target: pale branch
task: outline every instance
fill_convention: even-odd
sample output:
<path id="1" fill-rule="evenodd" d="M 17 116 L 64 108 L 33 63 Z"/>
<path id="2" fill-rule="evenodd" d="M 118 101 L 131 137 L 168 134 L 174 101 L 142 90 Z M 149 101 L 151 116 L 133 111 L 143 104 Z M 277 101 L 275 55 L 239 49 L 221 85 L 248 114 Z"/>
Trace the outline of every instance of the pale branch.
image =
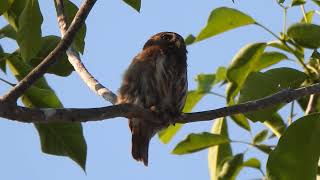
<path id="1" fill-rule="evenodd" d="M 22 122 L 31 123 L 35 122 L 39 123 L 58 122 L 81 122 L 98 121 L 118 117 L 124 117 L 128 118 L 137 117 L 148 120 L 152 123 L 161 123 L 161 121 L 152 111 L 130 104 L 123 104 L 98 108 L 85 108 L 81 109 L 73 108 L 49 109 L 36 109 L 21 107 L 8 103 L 0 99 L 0 117 L 1 117 Z M 229 116 L 241 113 L 247 113 L 271 107 L 281 103 L 288 103 L 299 98 L 313 94 L 320 94 L 320 83 L 296 89 L 285 89 L 264 98 L 236 105 L 203 112 L 187 113 L 183 114 L 180 118 L 175 119 L 170 123 L 188 123 L 213 120 L 217 118 Z"/>
<path id="2" fill-rule="evenodd" d="M 1 98 L 1 99 L 6 101 L 15 102 L 32 84 L 46 73 L 49 67 L 57 61 L 59 57 L 61 57 L 62 53 L 66 51 L 71 44 L 76 34 L 81 27 L 87 17 L 89 13 L 96 1 L 97 0 L 85 0 L 84 2 L 79 9 L 74 18 L 70 26 L 65 35 L 53 51 L 36 67 L 25 77 L 15 86 L 6 94 L 2 97 Z"/>
<path id="3" fill-rule="evenodd" d="M 72 46 L 70 46 L 67 51 L 68 60 L 80 77 L 89 88 L 94 92 L 105 99 L 113 104 L 115 104 L 117 99 L 117 95 L 97 81 L 90 73 L 83 64 L 79 55 Z M 68 25 L 66 19 L 64 11 L 64 7 L 63 0 L 56 0 L 57 17 L 60 30 L 62 37 L 64 37 L 66 33 Z"/>

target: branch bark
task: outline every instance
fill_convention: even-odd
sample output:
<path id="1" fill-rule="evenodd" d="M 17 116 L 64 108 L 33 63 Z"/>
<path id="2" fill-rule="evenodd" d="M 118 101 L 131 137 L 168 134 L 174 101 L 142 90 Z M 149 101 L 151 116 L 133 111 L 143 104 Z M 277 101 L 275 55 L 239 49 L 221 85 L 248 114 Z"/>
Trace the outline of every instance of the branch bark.
<path id="1" fill-rule="evenodd" d="M 94 78 L 86 68 L 82 62 L 80 57 L 79 55 L 72 46 L 70 46 L 67 51 L 68 60 L 80 77 L 89 88 L 94 92 L 105 99 L 113 104 L 115 104 L 117 99 L 117 95 L 107 88 L 105 87 Z M 59 26 L 62 37 L 66 36 L 67 27 L 68 27 L 64 11 L 64 7 L 63 0 L 56 0 L 56 5 L 58 21 Z"/>
<path id="2" fill-rule="evenodd" d="M 67 30 L 65 35 L 61 40 L 55 49 L 36 67 L 25 77 L 14 87 L 6 94 L 2 97 L 1 98 L 2 100 L 13 103 L 14 102 L 37 80 L 44 75 L 50 66 L 56 62 L 58 58 L 62 55 L 62 53 L 66 51 L 71 44 L 76 34 L 84 22 L 93 6 L 95 4 L 96 0 L 86 0 L 81 6 L 79 9 L 72 22 L 69 29 Z"/>
<path id="3" fill-rule="evenodd" d="M 155 114 L 150 111 L 131 104 L 123 104 L 98 108 L 78 109 L 74 108 L 54 109 L 34 109 L 22 107 L 10 104 L 0 99 L 0 117 L 27 123 L 31 123 L 35 122 L 39 123 L 60 122 L 80 122 L 99 121 L 119 117 L 124 117 L 128 118 L 137 117 L 153 121 L 149 123 L 161 123 L 161 120 Z M 213 110 L 193 113 L 185 113 L 179 118 L 172 121 L 175 123 L 188 123 L 212 120 L 221 117 L 230 116 L 235 114 L 251 112 L 274 106 L 280 103 L 288 103 L 301 97 L 313 94 L 320 94 L 320 83 L 296 89 L 285 89 L 267 97 L 253 101 L 251 101 L 233 106 L 225 107 Z"/>

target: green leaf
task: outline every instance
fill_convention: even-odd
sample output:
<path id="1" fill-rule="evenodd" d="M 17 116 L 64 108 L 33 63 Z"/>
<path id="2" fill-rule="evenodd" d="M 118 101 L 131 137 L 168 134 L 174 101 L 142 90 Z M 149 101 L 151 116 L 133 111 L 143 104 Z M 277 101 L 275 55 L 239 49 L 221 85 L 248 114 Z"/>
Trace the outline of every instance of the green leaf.
<path id="1" fill-rule="evenodd" d="M 266 46 L 266 43 L 253 43 L 255 44 L 250 44 L 244 47 L 236 54 L 227 70 L 227 78 L 230 83 L 229 84 L 227 88 L 227 102 L 229 103 L 238 93 L 243 84 L 247 77 L 255 68 L 255 66 L 257 62 L 260 58 Z"/>
<path id="2" fill-rule="evenodd" d="M 221 66 L 216 70 L 215 81 L 214 80 L 213 85 L 215 85 L 225 80 L 226 80 L 227 77 L 226 76 L 227 71 L 226 67 Z"/>
<path id="3" fill-rule="evenodd" d="M 6 52 L 5 54 L 1 45 L 0 46 L 0 68 L 5 74 L 6 72 L 6 61 L 5 56 L 6 58 Z"/>
<path id="4" fill-rule="evenodd" d="M 253 24 L 255 23 L 255 20 L 251 17 L 235 9 L 230 8 L 226 7 L 221 7 L 212 11 L 207 22 L 207 24 L 204 29 L 203 28 L 197 37 L 196 36 L 196 41 L 200 41 L 211 37 L 230 30 L 243 26 Z"/>
<path id="5" fill-rule="evenodd" d="M 304 0 L 292 0 L 292 2 L 291 6 L 296 6 L 301 5 L 306 3 L 306 1 Z"/>
<path id="6" fill-rule="evenodd" d="M 208 153 L 208 163 L 211 180 L 216 180 L 218 177 L 221 171 L 223 166 L 223 162 L 225 162 L 225 160 L 230 159 L 232 156 L 232 151 L 231 147 L 229 143 L 225 143 L 227 144 L 222 144 L 215 146 L 209 148 Z M 225 137 L 229 137 L 228 132 L 227 122 L 225 118 L 220 118 L 215 120 L 213 126 L 211 130 L 211 133 L 216 134 L 220 134 L 220 135 Z"/>
<path id="7" fill-rule="evenodd" d="M 15 0 L 1 0 L 0 3 L 0 16 L 9 9 L 12 4 L 14 1 Z"/>
<path id="8" fill-rule="evenodd" d="M 238 125 L 244 129 L 248 131 L 250 131 L 251 130 L 249 122 L 246 117 L 242 114 L 238 114 L 230 116 L 233 121 Z"/>
<path id="9" fill-rule="evenodd" d="M 45 153 L 61 156 L 68 156 L 78 164 L 80 165 L 83 170 L 85 170 L 86 156 L 87 152 L 87 148 L 85 140 L 83 134 L 81 123 L 57 123 L 39 124 L 35 124 L 35 126 L 38 131 L 40 138 L 42 151 Z M 42 77 L 37 81 L 34 84 L 31 88 L 29 88 L 23 96 L 22 101 L 27 107 L 40 108 L 62 108 L 62 104 L 54 92 L 49 86 L 46 80 Z M 20 80 L 29 73 L 33 68 L 29 65 L 18 56 L 18 54 L 14 54 L 8 57 L 7 62 L 12 72 L 18 80 Z"/>
<path id="10" fill-rule="evenodd" d="M 313 19 L 313 16 L 315 12 L 316 11 L 312 10 L 306 13 L 306 17 L 307 18 L 303 17 L 302 16 L 301 23 L 311 23 Z"/>
<path id="11" fill-rule="evenodd" d="M 212 85 L 215 80 L 215 74 L 199 74 L 198 76 L 197 74 L 196 80 L 198 83 L 198 85 L 197 92 L 201 93 L 205 93 L 210 92 L 210 91 L 212 87 Z"/>
<path id="12" fill-rule="evenodd" d="M 141 4 L 141 0 L 123 0 L 124 2 L 136 10 L 136 11 L 140 12 Z"/>
<path id="13" fill-rule="evenodd" d="M 283 89 L 290 88 L 296 88 L 300 86 L 304 82 L 307 77 L 304 73 L 294 69 L 288 68 L 275 68 L 277 69 L 272 69 L 264 73 L 258 72 L 254 72 L 249 75 L 240 92 L 239 103 L 242 103 L 250 101 L 255 100 L 268 96 L 277 92 Z M 255 122 L 258 121 L 262 122 L 272 119 L 272 115 L 277 112 L 278 109 L 283 106 L 280 104 L 272 107 L 250 113 L 246 113 L 245 116 Z"/>
<path id="14" fill-rule="evenodd" d="M 189 35 L 185 38 L 185 43 L 186 45 L 190 45 L 194 43 L 195 39 L 195 36 L 191 34 Z"/>
<path id="15" fill-rule="evenodd" d="M 257 144 L 260 143 L 265 140 L 268 135 L 268 130 L 263 130 L 257 134 L 253 139 L 253 144 Z"/>
<path id="16" fill-rule="evenodd" d="M 261 151 L 267 154 L 269 154 L 272 150 L 273 149 L 269 146 L 264 144 L 257 144 L 253 146 L 255 147 Z"/>
<path id="17" fill-rule="evenodd" d="M 73 43 L 73 47 L 74 47 L 76 51 L 81 52 L 79 53 L 83 54 L 85 46 L 85 39 L 84 41 L 86 34 L 86 24 L 84 23 L 77 33 L 74 39 Z M 70 25 L 72 21 L 78 10 L 78 8 L 75 4 L 68 0 L 63 0 L 65 13 L 67 24 Z"/>
<path id="18" fill-rule="evenodd" d="M 10 8 L 3 14 L 4 17 L 15 30 L 16 31 L 18 30 L 19 24 L 19 18 L 27 3 L 27 0 L 15 0 L 12 4 Z"/>
<path id="19" fill-rule="evenodd" d="M 314 24 L 304 23 L 297 23 L 289 27 L 287 33 L 289 37 L 293 39 L 296 43 L 304 47 L 312 49 L 316 49 L 316 48 L 320 47 L 320 26 Z"/>
<path id="20" fill-rule="evenodd" d="M 0 29 L 0 39 L 5 37 L 10 38 L 14 40 L 16 40 L 16 32 L 13 27 L 9 24 Z"/>
<path id="21" fill-rule="evenodd" d="M 320 0 L 312 0 L 313 2 L 319 6 L 320 6 Z"/>
<path id="22" fill-rule="evenodd" d="M 259 71 L 263 69 L 271 66 L 285 59 L 289 59 L 288 58 L 285 54 L 279 52 L 273 51 L 269 52 L 264 52 L 261 56 L 259 60 L 257 62 L 255 66 L 255 71 Z"/>
<path id="23" fill-rule="evenodd" d="M 261 168 L 261 164 L 259 160 L 255 158 L 251 158 L 249 159 L 243 163 L 243 166 L 248 167 L 255 168 L 256 169 L 260 169 Z"/>
<path id="24" fill-rule="evenodd" d="M 229 138 L 218 134 L 213 134 L 205 132 L 204 132 L 200 134 L 190 133 L 184 140 L 178 143 L 172 152 L 174 154 L 180 155 L 185 154 L 193 153 L 207 148 L 213 146 L 228 143 L 230 142 Z"/>
<path id="25" fill-rule="evenodd" d="M 41 25 L 43 21 L 39 5 L 37 0 L 27 0 L 27 3 L 19 18 L 19 25 L 17 33 L 17 41 L 20 48 L 21 55 L 24 60 L 28 60 L 34 57 L 38 52 L 41 47 Z"/>
<path id="26" fill-rule="evenodd" d="M 267 126 L 273 133 L 274 134 L 278 137 L 280 137 L 282 135 L 286 128 L 286 124 L 282 118 L 278 113 L 274 113 L 270 115 L 268 119 L 263 122 L 265 126 Z"/>
<path id="27" fill-rule="evenodd" d="M 243 167 L 243 154 L 241 153 L 236 155 L 230 159 L 224 162 L 222 169 L 220 172 L 219 177 L 218 179 L 225 180 L 235 180 L 240 171 Z"/>
<path id="28" fill-rule="evenodd" d="M 36 67 L 52 50 L 56 47 L 60 40 L 60 37 L 55 36 L 51 35 L 53 36 L 49 36 L 43 37 L 41 42 L 42 46 L 40 50 L 34 58 L 29 61 L 30 64 L 34 67 Z M 49 73 L 61 76 L 67 76 L 71 74 L 73 70 L 74 70 L 72 66 L 69 62 L 66 53 L 63 53 L 59 60 L 56 63 L 51 66 L 47 72 L 48 73 Z"/>
<path id="29" fill-rule="evenodd" d="M 291 50 L 280 41 L 278 40 L 273 40 L 275 41 L 271 41 L 267 43 L 268 46 L 276 48 L 287 52 L 291 53 Z"/>
<path id="30" fill-rule="evenodd" d="M 318 162 L 320 154 L 320 146 L 319 142 L 320 134 L 320 113 L 315 113 L 310 115 L 302 117 L 291 124 L 280 139 L 276 148 L 270 153 L 267 164 L 267 176 L 269 180 L 278 179 L 316 179 L 317 173 Z"/>
<path id="31" fill-rule="evenodd" d="M 286 0 L 278 0 L 279 3 L 283 4 L 285 1 Z"/>

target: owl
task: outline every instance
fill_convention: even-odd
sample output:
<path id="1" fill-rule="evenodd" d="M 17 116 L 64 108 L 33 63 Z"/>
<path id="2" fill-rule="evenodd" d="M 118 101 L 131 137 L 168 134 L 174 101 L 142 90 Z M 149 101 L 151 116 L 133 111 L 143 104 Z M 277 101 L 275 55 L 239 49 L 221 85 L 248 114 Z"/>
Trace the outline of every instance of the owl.
<path id="1" fill-rule="evenodd" d="M 149 142 L 155 134 L 169 125 L 175 118 L 179 118 L 186 100 L 187 90 L 187 52 L 184 40 L 179 34 L 172 32 L 162 32 L 152 36 L 145 44 L 141 52 L 136 56 L 134 58 L 124 75 L 122 84 L 119 90 L 118 104 L 129 103 L 139 106 L 139 107 L 151 110 L 163 123 L 162 125 L 152 123 L 152 120 L 135 118 L 129 119 L 129 125 L 132 135 L 132 155 L 135 160 L 143 162 L 146 167 L 148 164 L 148 152 Z"/>

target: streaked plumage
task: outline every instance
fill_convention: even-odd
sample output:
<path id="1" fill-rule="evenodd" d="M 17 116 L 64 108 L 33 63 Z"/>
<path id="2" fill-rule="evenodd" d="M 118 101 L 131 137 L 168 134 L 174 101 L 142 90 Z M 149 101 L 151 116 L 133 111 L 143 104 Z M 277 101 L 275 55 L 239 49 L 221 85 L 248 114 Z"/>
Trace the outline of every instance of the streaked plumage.
<path id="1" fill-rule="evenodd" d="M 139 106 L 153 111 L 167 124 L 175 118 L 179 117 L 184 106 L 186 98 L 187 88 L 187 56 L 186 58 L 187 50 L 183 38 L 176 33 L 170 32 L 161 32 L 151 37 L 145 44 L 142 51 L 135 57 L 125 73 L 121 87 L 119 91 L 119 96 L 118 103 L 132 103 Z M 164 126 L 156 126 L 148 122 L 148 120 L 140 120 L 136 118 L 129 119 L 129 124 L 132 134 L 132 155 L 135 160 L 142 161 L 147 167 L 148 163 L 148 151 L 149 141 L 155 133 L 164 128 Z"/>

